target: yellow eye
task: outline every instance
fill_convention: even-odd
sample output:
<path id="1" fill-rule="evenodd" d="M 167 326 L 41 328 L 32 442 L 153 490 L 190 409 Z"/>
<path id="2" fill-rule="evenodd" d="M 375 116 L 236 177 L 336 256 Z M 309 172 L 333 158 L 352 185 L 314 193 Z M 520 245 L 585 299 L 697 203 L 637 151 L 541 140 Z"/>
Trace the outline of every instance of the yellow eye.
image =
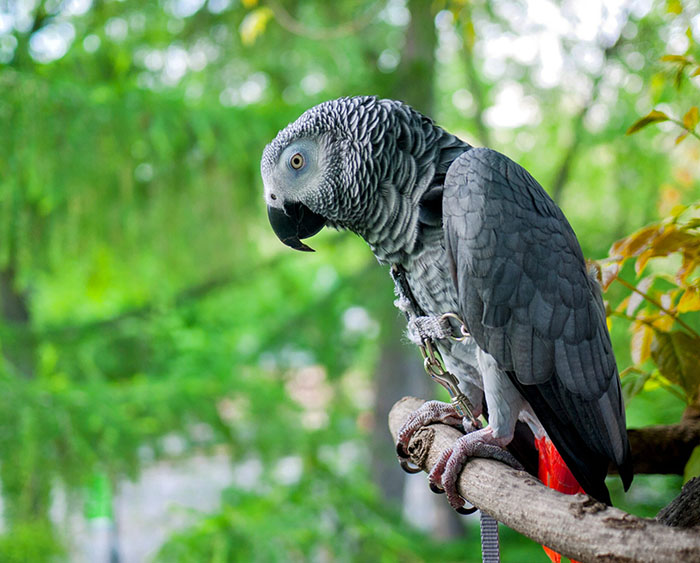
<path id="1" fill-rule="evenodd" d="M 302 154 L 300 153 L 295 153 L 290 159 L 290 164 L 293 169 L 298 170 L 304 165 L 304 158 Z"/>

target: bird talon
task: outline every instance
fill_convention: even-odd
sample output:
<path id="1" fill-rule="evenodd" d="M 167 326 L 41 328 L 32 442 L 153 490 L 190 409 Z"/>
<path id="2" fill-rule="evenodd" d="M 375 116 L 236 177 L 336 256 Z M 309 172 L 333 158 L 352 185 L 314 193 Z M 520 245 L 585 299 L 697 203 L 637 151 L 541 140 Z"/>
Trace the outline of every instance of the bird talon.
<path id="1" fill-rule="evenodd" d="M 461 507 L 454 508 L 456 512 L 462 515 L 467 515 L 472 514 L 478 510 L 478 508 L 474 506 L 467 508 L 465 506 L 461 506 Z"/>
<path id="2" fill-rule="evenodd" d="M 444 494 L 445 490 L 436 484 L 430 481 L 429 486 L 432 492 L 436 494 Z"/>
<path id="3" fill-rule="evenodd" d="M 406 459 L 399 457 L 399 462 L 400 466 L 406 473 L 413 474 L 417 473 L 421 471 L 420 467 L 416 465 L 411 465 L 408 459 Z"/>
<path id="4" fill-rule="evenodd" d="M 396 446 L 396 452 L 401 464 L 402 469 L 410 473 L 415 473 L 419 471 L 406 463 L 410 456 L 408 449 L 408 445 L 412 437 L 420 428 L 432 423 L 439 422 L 450 425 L 463 431 L 465 423 L 458 414 L 453 405 L 449 403 L 442 403 L 438 401 L 428 401 L 415 411 L 411 415 L 404 423 L 399 431 Z"/>
<path id="5" fill-rule="evenodd" d="M 399 441 L 396 445 L 396 453 L 400 460 L 403 459 L 409 459 L 409 455 L 403 443 Z"/>

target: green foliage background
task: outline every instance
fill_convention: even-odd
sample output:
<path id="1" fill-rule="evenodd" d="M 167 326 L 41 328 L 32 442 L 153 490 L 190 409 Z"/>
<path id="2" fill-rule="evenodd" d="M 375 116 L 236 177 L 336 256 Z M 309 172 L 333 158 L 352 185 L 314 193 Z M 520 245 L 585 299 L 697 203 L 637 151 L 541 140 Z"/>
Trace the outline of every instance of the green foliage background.
<path id="1" fill-rule="evenodd" d="M 619 38 L 561 36 L 566 80 L 544 85 L 538 76 L 542 61 L 506 55 L 494 71 L 486 45 L 494 36 L 514 41 L 522 30 L 515 22 L 526 7 L 518 1 L 355 2 L 101 1 L 0 1 L 0 34 L 0 336 L 0 464 L 5 530 L 0 539 L 0 560 L 63 560 L 72 543 L 48 517 L 53 491 L 63 486 L 79 508 L 95 475 L 106 476 L 114 489 L 154 460 L 172 457 L 163 440 L 175 433 L 187 444 L 180 457 L 225 448 L 233 464 L 253 458 L 262 461 L 261 487 L 252 491 L 231 488 L 223 494 L 221 510 L 171 538 L 157 556 L 162 561 L 478 560 L 478 539 L 471 527 L 464 538 L 440 542 L 404 523 L 398 503 L 385 500 L 369 463 L 372 439 L 387 428 L 372 408 L 379 389 L 374 375 L 386 344 L 397 339 L 391 282 L 362 242 L 347 234 L 323 233 L 314 239 L 315 255 L 298 255 L 281 246 L 267 226 L 258 169 L 262 147 L 286 124 L 315 102 L 346 95 L 411 96 L 405 76 L 413 77 L 413 88 L 433 93 L 432 112 L 437 122 L 475 144 L 488 144 L 525 165 L 558 198 L 590 258 L 603 257 L 614 240 L 698 198 L 700 147 L 691 137 L 675 147 L 676 131 L 652 126 L 629 138 L 624 130 L 655 106 L 679 118 L 696 100 L 700 78 L 683 75 L 676 85 L 673 67 L 659 58 L 671 51 L 698 59 L 698 1 L 656 3 L 648 10 L 625 8 Z M 685 404 L 673 395 L 650 387 L 629 404 L 629 426 L 676 422 Z M 640 477 L 625 500 L 617 490 L 616 500 L 637 514 L 652 515 L 676 493 L 681 477 Z M 516 127 L 488 125 L 503 85 L 517 85 L 526 101 L 537 106 L 536 116 Z M 408 71 L 400 61 L 409 59 L 417 28 L 408 22 L 428 10 L 421 27 L 437 41 L 438 58 Z M 545 560 L 540 548 L 516 534 L 504 532 L 504 560 Z M 628 326 L 615 321 L 612 334 L 621 370 L 631 363 Z M 293 483 L 281 484 L 276 464 L 287 455 L 301 457 L 302 475 Z M 601 64 L 583 65 L 580 50 L 591 48 Z M 576 22 L 567 5 L 554 7 L 561 17 Z"/>

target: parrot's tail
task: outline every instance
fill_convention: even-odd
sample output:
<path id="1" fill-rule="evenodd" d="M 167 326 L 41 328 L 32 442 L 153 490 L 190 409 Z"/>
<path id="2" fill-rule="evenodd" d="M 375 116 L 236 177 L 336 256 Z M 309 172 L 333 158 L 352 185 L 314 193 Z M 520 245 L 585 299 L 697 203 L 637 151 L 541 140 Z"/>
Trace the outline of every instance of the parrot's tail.
<path id="1" fill-rule="evenodd" d="M 539 456 L 538 477 L 544 484 L 553 489 L 566 494 L 575 494 L 584 491 L 568 468 L 553 444 L 547 436 L 535 439 L 535 443 Z M 562 556 L 558 553 L 543 545 L 543 548 L 553 563 L 560 563 Z M 571 560 L 574 563 L 578 562 Z"/>

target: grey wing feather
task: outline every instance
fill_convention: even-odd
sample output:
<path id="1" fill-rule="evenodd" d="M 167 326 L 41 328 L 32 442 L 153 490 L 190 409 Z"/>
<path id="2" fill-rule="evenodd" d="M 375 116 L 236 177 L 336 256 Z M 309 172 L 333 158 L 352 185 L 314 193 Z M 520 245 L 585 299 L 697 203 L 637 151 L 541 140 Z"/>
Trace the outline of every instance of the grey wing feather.
<path id="1" fill-rule="evenodd" d="M 579 436 L 590 448 L 621 466 L 627 464 L 629 451 L 618 374 L 605 320 L 605 314 L 598 284 L 589 277 L 578 241 L 562 212 L 527 171 L 500 153 L 487 149 L 471 149 L 455 160 L 447 173 L 443 198 L 443 212 L 446 248 L 451 260 L 462 313 L 469 330 L 478 345 L 494 357 L 502 369 L 509 373 L 531 404 L 550 435 L 548 427 L 558 422 L 578 430 Z M 530 399 L 530 391 L 537 392 L 543 397 Z M 538 413 L 534 403 L 543 403 Z"/>

